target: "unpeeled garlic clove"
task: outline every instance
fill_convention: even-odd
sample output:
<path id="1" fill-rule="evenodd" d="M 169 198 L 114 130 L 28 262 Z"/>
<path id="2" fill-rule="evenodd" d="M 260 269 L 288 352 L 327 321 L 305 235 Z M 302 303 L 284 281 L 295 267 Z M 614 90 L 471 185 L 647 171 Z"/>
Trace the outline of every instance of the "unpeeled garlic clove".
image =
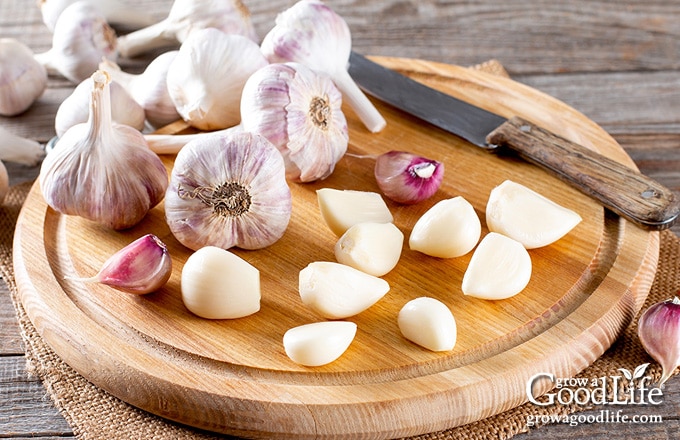
<path id="1" fill-rule="evenodd" d="M 350 346 L 356 335 L 357 327 L 356 323 L 345 321 L 327 321 L 302 325 L 288 330 L 283 337 L 283 344 L 286 354 L 292 361 L 305 366 L 314 367 L 325 365 L 338 359 Z"/>
<path id="2" fill-rule="evenodd" d="M 365 191 L 347 190 L 340 190 L 328 188 L 317 189 L 317 198 L 322 217 L 333 233 L 340 237 L 353 225 L 366 222 L 387 223 L 393 222 L 393 216 L 379 193 Z"/>
<path id="3" fill-rule="evenodd" d="M 521 292 L 527 285 L 531 277 L 532 267 L 531 259 L 527 251 L 522 244 L 510 238 L 497 233 L 491 232 L 484 237 L 474 252 L 464 275 L 462 283 L 462 291 L 466 295 L 482 299 L 497 300 L 509 298 Z"/>
<path id="4" fill-rule="evenodd" d="M 431 351 L 449 351 L 453 349 L 457 340 L 457 325 L 453 314 L 445 304 L 435 298 L 427 297 L 420 297 L 405 303 L 398 315 L 398 327 L 405 338 Z"/>
<path id="5" fill-rule="evenodd" d="M 680 298 L 676 297 L 655 304 L 646 309 L 641 315 L 638 322 L 638 336 L 646 352 L 662 366 L 662 374 L 659 384 L 659 388 L 671 377 L 680 363 Z"/>
<path id="6" fill-rule="evenodd" d="M 302 302 L 308 307 L 327 319 L 344 319 L 360 313 L 367 309 L 383 298 L 390 288 L 389 284 L 384 280 L 343 264 L 331 262 L 313 262 L 299 272 L 299 291 Z"/>
<path id="7" fill-rule="evenodd" d="M 243 88 L 248 78 L 255 72 L 268 64 L 256 43 L 245 37 L 238 35 L 230 35 L 213 28 L 193 31 L 180 48 L 168 71 L 167 78 L 168 92 L 178 112 L 185 121 L 198 129 L 208 131 L 231 127 L 240 123 L 240 101 Z"/>
<path id="8" fill-rule="evenodd" d="M 453 198 L 442 200 L 436 203 L 417 220 L 409 237 L 409 249 L 421 252 L 427 255 L 442 258 L 454 258 L 467 254 L 475 247 L 481 237 L 481 223 L 472 205 L 460 195 Z"/>
<path id="9" fill-rule="evenodd" d="M 45 151 L 40 143 L 33 140 L 18 136 L 0 127 L 0 160 L 16 163 L 29 166 L 35 166 L 45 157 Z"/>
<path id="10" fill-rule="evenodd" d="M 348 229 L 336 243 L 334 249 L 336 260 L 340 263 L 350 266 L 377 277 L 383 276 L 392 270 L 397 264 L 401 255 L 404 237 L 403 233 L 392 223 L 359 223 Z"/>
<path id="11" fill-rule="evenodd" d="M 486 208 L 486 224 L 491 231 L 500 233 L 521 242 L 528 249 L 546 246 L 560 239 L 574 228 L 582 219 L 577 213 L 556 203 L 542 195 L 516 182 L 506 180 L 491 191 Z"/>
<path id="12" fill-rule="evenodd" d="M 443 163 L 407 152 L 401 151 L 390 151 L 379 155 L 376 159 L 374 170 L 376 181 L 383 194 L 391 200 L 404 204 L 412 204 L 420 202 L 429 198 L 437 191 L 442 181 L 444 173 L 444 167 Z"/>
<path id="13" fill-rule="evenodd" d="M 259 270 L 246 261 L 234 254 L 226 250 L 212 246 L 208 246 L 198 250 L 188 257 L 182 270 L 181 279 L 181 292 L 183 302 L 189 311 L 200 317 L 208 319 L 235 319 L 251 315 L 259 311 L 261 298 Z"/>
<path id="14" fill-rule="evenodd" d="M 102 58 L 116 60 L 118 55 L 115 32 L 109 25 L 102 13 L 95 6 L 83 1 L 79 1 L 68 6 L 60 15 L 54 30 L 51 49 L 46 52 L 33 55 L 35 59 L 43 65 L 48 72 L 60 74 L 72 82 L 77 84 L 89 77 L 98 69 L 98 65 Z"/>
<path id="15" fill-rule="evenodd" d="M 128 4 L 122 3 L 117 0 L 85 0 L 100 10 L 110 24 L 114 26 L 122 26 L 131 29 L 148 26 L 154 23 L 154 18 L 145 12 L 135 8 Z M 81 0 L 40 0 L 38 1 L 42 17 L 44 23 L 50 31 L 54 31 L 57 20 L 65 8 L 76 2 Z"/>
<path id="16" fill-rule="evenodd" d="M 43 93 L 47 86 L 47 71 L 34 57 L 32 50 L 27 46 L 15 39 L 9 38 L 0 38 L 0 116 L 15 116 L 27 110 Z"/>
<path id="17" fill-rule="evenodd" d="M 172 273 L 172 261 L 166 246 L 158 237 L 152 234 L 147 234 L 134 241 L 117 252 L 107 259 L 98 273 L 90 278 L 68 278 L 76 281 L 101 283 L 121 291 L 134 294 L 146 294 L 156 291 L 166 284 Z"/>
<path id="18" fill-rule="evenodd" d="M 341 108 L 342 102 L 341 94 L 327 75 L 318 73 L 299 63 L 269 64 L 257 71 L 246 81 L 241 98 L 241 124 L 244 130 L 261 134 L 271 141 L 282 153 L 285 161 L 287 178 L 292 181 L 308 182 L 326 178 L 333 172 L 336 164 L 346 152 L 348 143 L 348 129 L 346 120 Z"/>
<path id="19" fill-rule="evenodd" d="M 9 191 L 9 176 L 6 167 L 0 159 L 0 203 L 1 205 Z"/>

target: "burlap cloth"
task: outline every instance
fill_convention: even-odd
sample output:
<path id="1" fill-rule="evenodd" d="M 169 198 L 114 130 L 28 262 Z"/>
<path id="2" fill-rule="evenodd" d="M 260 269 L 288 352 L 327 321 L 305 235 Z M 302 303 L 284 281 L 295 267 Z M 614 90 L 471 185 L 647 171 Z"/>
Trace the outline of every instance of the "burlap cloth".
<path id="1" fill-rule="evenodd" d="M 50 397 L 79 439 L 205 439 L 218 438 L 213 435 L 175 424 L 131 406 L 93 385 L 62 361 L 41 338 L 31 322 L 18 298 L 12 267 L 12 248 L 13 232 L 21 206 L 30 188 L 29 182 L 11 188 L 4 205 L 0 209 L 0 274 L 8 285 L 16 311 L 25 345 L 28 371 L 42 381 Z M 591 408 L 576 404 L 543 406 L 528 403 L 498 415 L 473 423 L 441 432 L 412 437 L 419 440 L 460 439 L 508 439 L 529 429 L 526 424 L 528 416 L 559 415 L 564 416 Z M 609 350 L 593 364 L 577 376 L 590 379 L 620 375 L 619 368 L 625 368 L 631 371 L 643 363 L 652 362 L 645 373 L 655 382 L 659 381 L 661 369 L 644 351 L 637 336 L 637 317 Z M 654 303 L 672 297 L 680 288 L 680 239 L 670 231 L 660 233 L 660 253 L 657 274 L 643 309 Z M 500 65 L 490 63 L 478 67 L 500 74 L 506 74 Z M 543 424 L 537 421 L 536 426 Z"/>

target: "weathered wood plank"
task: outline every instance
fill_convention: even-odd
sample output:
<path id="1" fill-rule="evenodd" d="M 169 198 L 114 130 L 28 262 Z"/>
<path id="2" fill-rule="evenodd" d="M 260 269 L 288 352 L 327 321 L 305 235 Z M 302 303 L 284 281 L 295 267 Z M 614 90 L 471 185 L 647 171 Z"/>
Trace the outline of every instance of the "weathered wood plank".
<path id="1" fill-rule="evenodd" d="M 24 355 L 24 349 L 20 333 L 20 329 L 17 321 L 14 307 L 11 301 L 7 287 L 4 280 L 0 277 L 0 356 L 11 355 Z"/>

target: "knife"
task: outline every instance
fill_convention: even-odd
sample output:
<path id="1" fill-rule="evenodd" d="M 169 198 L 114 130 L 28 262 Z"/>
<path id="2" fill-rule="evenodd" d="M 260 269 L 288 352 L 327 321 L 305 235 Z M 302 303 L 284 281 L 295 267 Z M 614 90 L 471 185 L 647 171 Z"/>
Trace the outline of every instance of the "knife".
<path id="1" fill-rule="evenodd" d="M 652 179 L 633 169 L 583 146 L 570 141 L 517 116 L 505 118 L 429 87 L 395 71 L 384 67 L 353 51 L 350 56 L 348 70 L 352 78 L 367 94 L 455 135 L 477 146 L 490 150 L 508 148 L 524 159 L 539 166 L 598 201 L 607 208 L 635 224 L 648 230 L 663 230 L 673 225 L 680 213 L 680 199 L 669 189 Z"/>

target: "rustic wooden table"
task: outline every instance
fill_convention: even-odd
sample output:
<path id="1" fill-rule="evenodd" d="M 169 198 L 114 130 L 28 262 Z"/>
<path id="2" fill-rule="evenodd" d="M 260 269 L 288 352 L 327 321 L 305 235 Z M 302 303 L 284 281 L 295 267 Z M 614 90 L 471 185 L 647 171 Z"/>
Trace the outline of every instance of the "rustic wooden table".
<path id="1" fill-rule="evenodd" d="M 365 54 L 418 58 L 460 65 L 474 65 L 490 59 L 498 59 L 514 79 L 543 91 L 575 107 L 612 134 L 642 171 L 675 190 L 680 192 L 680 2 L 676 0 L 649 0 L 645 2 L 630 0 L 569 0 L 560 2 L 479 0 L 469 2 L 378 0 L 328 1 L 332 7 L 346 19 L 352 31 L 354 49 Z M 41 383 L 28 377 L 25 368 L 24 349 L 6 284 L 0 279 L 0 438 L 73 438 L 72 430 L 47 398 Z M 653 408 L 653 415 L 663 417 L 663 424 L 555 424 L 515 437 L 520 440 L 534 439 L 619 438 L 667 439 L 680 438 L 680 380 L 674 378 L 665 389 L 663 405 Z M 48 90 L 28 112 L 13 118 L 0 118 L 0 125 L 13 133 L 45 142 L 54 135 L 54 116 L 59 103 L 72 91 L 73 85 L 60 78 L 50 77 Z M 51 46 L 50 34 L 42 22 L 36 2 L 23 0 L 0 0 L 0 37 L 16 37 L 38 53 Z M 294 2 L 290 0 L 246 0 L 259 35 L 266 33 L 278 12 Z M 122 0 L 140 6 L 163 19 L 171 5 L 171 0 Z M 12 184 L 34 179 L 39 169 L 8 164 Z M 148 60 L 144 58 L 121 62 L 126 70 L 139 72 Z M 629 414 L 651 414 L 650 408 L 631 408 Z M 672 231 L 680 233 L 680 225 L 675 225 Z"/>

